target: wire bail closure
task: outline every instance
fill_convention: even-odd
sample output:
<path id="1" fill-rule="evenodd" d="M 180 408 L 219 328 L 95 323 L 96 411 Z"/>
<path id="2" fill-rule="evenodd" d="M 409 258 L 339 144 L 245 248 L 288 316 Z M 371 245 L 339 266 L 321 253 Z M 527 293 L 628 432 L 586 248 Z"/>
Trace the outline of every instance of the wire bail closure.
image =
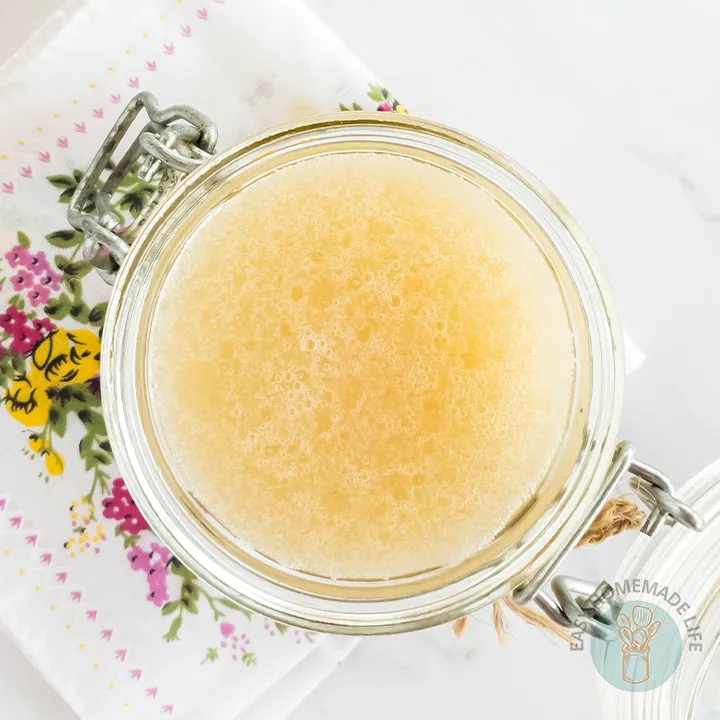
<path id="1" fill-rule="evenodd" d="M 564 557 L 575 545 L 590 524 L 602 505 L 625 473 L 630 475 L 629 485 L 650 511 L 641 531 L 651 537 L 665 524 L 672 526 L 678 523 L 696 532 L 703 531 L 705 524 L 703 518 L 689 506 L 677 498 L 670 482 L 660 471 L 634 459 L 634 447 L 625 441 L 617 445 L 614 457 L 606 478 L 606 483 L 588 519 L 553 563 L 514 591 L 513 596 L 517 603 L 526 604 L 533 600 L 544 613 L 557 624 L 566 628 L 575 628 L 601 640 L 611 641 L 617 638 L 617 627 L 611 601 L 615 594 L 609 582 L 602 581 L 597 585 L 575 577 L 559 575 L 550 580 L 551 593 L 543 589 Z"/>
<path id="2" fill-rule="evenodd" d="M 183 178 L 210 158 L 215 151 L 218 137 L 217 127 L 206 115 L 187 105 L 176 105 L 162 110 L 154 95 L 144 91 L 133 98 L 116 121 L 80 182 L 70 202 L 67 215 L 70 225 L 85 234 L 83 255 L 96 269 L 105 282 L 113 284 L 115 276 L 134 239 L 168 192 L 178 185 Z M 157 185 L 145 208 L 127 228 L 121 225 L 122 220 L 112 208 L 112 197 L 126 176 L 134 170 L 140 160 L 137 175 L 146 182 L 151 182 L 162 172 Z M 112 157 L 128 131 L 144 108 L 149 120 L 116 166 L 112 165 Z M 98 189 L 102 173 L 112 167 L 109 175 Z M 95 212 L 86 210 L 92 198 L 95 202 Z"/>

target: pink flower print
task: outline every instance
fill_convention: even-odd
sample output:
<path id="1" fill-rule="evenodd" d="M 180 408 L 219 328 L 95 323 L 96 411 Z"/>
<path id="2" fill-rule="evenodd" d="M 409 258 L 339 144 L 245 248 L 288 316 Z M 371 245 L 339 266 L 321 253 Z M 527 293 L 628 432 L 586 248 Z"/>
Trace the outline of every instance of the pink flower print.
<path id="1" fill-rule="evenodd" d="M 154 566 L 148 572 L 148 580 L 149 592 L 145 599 L 151 602 L 157 607 L 161 607 L 169 601 L 169 594 L 167 588 L 168 569 L 164 566 Z"/>
<path id="2" fill-rule="evenodd" d="M 150 569 L 150 559 L 149 554 L 138 547 L 137 547 L 128 552 L 127 556 L 130 561 L 133 570 L 142 570 L 146 572 Z"/>
<path id="3" fill-rule="evenodd" d="M 169 55 L 173 55 L 174 53 L 174 46 L 173 42 L 168 44 L 164 44 L 163 46 L 163 50 L 164 54 Z"/>
<path id="4" fill-rule="evenodd" d="M 201 20 L 207 20 L 208 18 L 208 13 L 206 9 L 202 8 L 203 9 L 198 9 L 196 13 L 197 18 Z"/>
<path id="5" fill-rule="evenodd" d="M 50 154 L 48 151 L 40 151 L 38 154 L 40 161 L 45 163 L 49 163 L 51 159 Z"/>
<path id="6" fill-rule="evenodd" d="M 146 70 L 153 72 L 157 70 L 157 66 L 155 61 L 146 61 L 145 66 Z"/>
<path id="7" fill-rule="evenodd" d="M 40 285 L 35 285 L 28 293 L 28 298 L 32 306 L 36 307 L 39 305 L 46 305 L 50 298 L 50 288 Z"/>
<path id="8" fill-rule="evenodd" d="M 152 542 L 150 556 L 153 561 L 158 561 L 166 565 L 169 561 L 171 556 L 170 550 L 166 547 L 156 542 Z"/>
<path id="9" fill-rule="evenodd" d="M 14 183 L 11 182 L 7 183 L 3 182 L 2 185 L 2 192 L 8 194 L 13 194 L 14 192 Z"/>
<path id="10" fill-rule="evenodd" d="M 118 104 L 120 102 L 121 98 L 120 94 L 111 94 L 110 97 L 110 102 L 114 104 Z"/>
<path id="11" fill-rule="evenodd" d="M 92 394 L 99 399 L 101 397 L 100 380 L 99 375 L 95 375 L 94 377 L 87 381 L 87 385 Z"/>
<path id="12" fill-rule="evenodd" d="M 102 108 L 97 108 L 92 110 L 92 114 L 94 118 L 102 119 L 104 116 L 104 112 Z"/>
<path id="13" fill-rule="evenodd" d="M 31 259 L 30 251 L 20 245 L 16 245 L 9 251 L 5 254 L 5 258 L 12 269 L 20 265 L 27 267 L 29 266 Z"/>
<path id="14" fill-rule="evenodd" d="M 24 326 L 27 320 L 26 314 L 19 310 L 14 306 L 9 306 L 4 314 L 0 314 L 0 327 L 9 334 L 13 334 Z"/>
<path id="15" fill-rule="evenodd" d="M 385 102 L 377 106 L 377 111 L 388 112 L 392 112 L 392 107 L 390 103 Z"/>
<path id="16" fill-rule="evenodd" d="M 103 516 L 110 519 L 114 519 L 120 521 L 119 526 L 121 531 L 136 534 L 149 528 L 147 523 L 136 506 L 121 477 L 114 480 L 112 488 L 112 496 L 103 500 Z"/>
<path id="17" fill-rule="evenodd" d="M 85 122 L 81 122 L 79 123 L 74 123 L 74 131 L 82 134 L 86 133 L 86 126 Z"/>
<path id="18" fill-rule="evenodd" d="M 29 354 L 48 332 L 44 321 L 40 321 L 40 325 L 28 324 L 27 315 L 13 306 L 9 306 L 4 314 L 0 314 L 0 327 L 6 332 L 11 335 L 13 339 L 9 347 L 11 351 L 20 354 L 25 355 Z"/>
<path id="19" fill-rule="evenodd" d="M 14 338 L 9 347 L 12 352 L 23 355 L 29 355 L 33 349 L 40 341 L 42 337 L 39 333 L 30 327 L 26 326 L 18 329 L 14 335 Z"/>
<path id="20" fill-rule="evenodd" d="M 152 543 L 150 553 L 137 546 L 127 553 L 133 570 L 144 570 L 149 590 L 146 599 L 158 607 L 162 607 L 169 599 L 167 588 L 167 579 L 169 572 L 167 566 L 170 556 L 169 550 L 156 543 Z"/>
<path id="21" fill-rule="evenodd" d="M 28 288 L 32 288 L 34 279 L 33 275 L 25 269 L 23 269 L 10 279 L 13 287 L 16 292 L 19 292 Z"/>
<path id="22" fill-rule="evenodd" d="M 132 88 L 139 88 L 139 81 L 137 77 L 133 77 L 128 79 L 128 86 Z"/>
<path id="23" fill-rule="evenodd" d="M 57 139 L 57 146 L 61 148 L 68 148 L 69 144 L 68 138 L 65 136 L 66 137 L 61 137 Z"/>
<path id="24" fill-rule="evenodd" d="M 32 179 L 33 175 L 32 168 L 31 166 L 24 166 L 26 167 L 21 167 L 20 174 L 23 177 Z"/>
<path id="25" fill-rule="evenodd" d="M 60 287 L 61 277 L 51 269 L 47 269 L 39 278 L 38 282 L 41 286 L 48 287 L 54 290 L 58 290 Z"/>
<path id="26" fill-rule="evenodd" d="M 42 250 L 37 253 L 29 255 L 29 261 L 26 266 L 37 276 L 43 275 L 45 273 L 51 268 L 45 254 Z"/>
<path id="27" fill-rule="evenodd" d="M 41 319 L 37 318 L 32 321 L 33 329 L 37 332 L 44 336 L 46 336 L 56 328 L 55 324 L 48 318 L 43 318 Z"/>
<path id="28" fill-rule="evenodd" d="M 181 35 L 188 38 L 192 36 L 192 30 L 190 25 L 185 25 L 187 26 L 182 26 L 180 27 Z"/>
<path id="29" fill-rule="evenodd" d="M 220 631 L 223 638 L 227 638 L 232 635 L 235 629 L 234 625 L 228 622 L 222 622 L 220 625 Z"/>

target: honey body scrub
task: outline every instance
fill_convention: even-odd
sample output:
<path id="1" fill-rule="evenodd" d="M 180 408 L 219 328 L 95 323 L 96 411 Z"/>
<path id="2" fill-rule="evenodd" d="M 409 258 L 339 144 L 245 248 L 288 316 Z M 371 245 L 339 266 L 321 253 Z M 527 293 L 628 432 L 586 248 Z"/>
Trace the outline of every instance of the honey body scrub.
<path id="1" fill-rule="evenodd" d="M 457 562 L 487 545 L 542 482 L 562 439 L 568 418 L 575 359 L 567 314 L 556 278 L 533 240 L 488 192 L 444 170 L 400 156 L 355 152 L 303 160 L 260 179 L 221 206 L 187 242 L 168 275 L 155 311 L 150 350 L 153 416 L 178 479 L 243 543 L 287 566 L 336 578 L 387 578 Z"/>

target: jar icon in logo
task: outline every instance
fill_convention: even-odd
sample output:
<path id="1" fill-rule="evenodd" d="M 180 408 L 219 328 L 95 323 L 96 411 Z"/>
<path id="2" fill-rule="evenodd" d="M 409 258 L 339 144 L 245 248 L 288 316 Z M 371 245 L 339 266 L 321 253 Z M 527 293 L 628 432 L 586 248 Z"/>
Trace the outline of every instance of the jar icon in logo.
<path id="1" fill-rule="evenodd" d="M 625 601 L 616 607 L 617 641 L 604 643 L 594 638 L 591 642 L 591 653 L 594 665 L 604 680 L 619 690 L 634 693 L 648 692 L 664 684 L 676 671 L 683 653 L 683 640 L 679 624 L 669 610 L 642 598 Z"/>
<path id="2" fill-rule="evenodd" d="M 622 642 L 622 677 L 625 682 L 634 685 L 638 685 L 647 682 L 650 677 L 650 643 L 660 629 L 662 622 L 657 620 L 653 623 L 653 612 L 649 607 L 642 605 L 634 605 L 631 611 L 632 619 L 624 612 L 619 613 L 617 620 L 619 635 Z"/>

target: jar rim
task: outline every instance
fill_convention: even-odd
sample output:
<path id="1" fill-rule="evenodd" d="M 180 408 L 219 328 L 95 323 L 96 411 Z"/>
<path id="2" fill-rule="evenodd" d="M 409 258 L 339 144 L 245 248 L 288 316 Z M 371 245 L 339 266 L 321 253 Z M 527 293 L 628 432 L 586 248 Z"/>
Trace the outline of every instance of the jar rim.
<path id="1" fill-rule="evenodd" d="M 452 620 L 496 599 L 548 565 L 566 549 L 604 486 L 617 438 L 623 382 L 622 346 L 619 322 L 597 262 L 576 222 L 548 189 L 515 162 L 493 148 L 465 134 L 430 121 L 379 113 L 343 113 L 280 126 L 249 138 L 212 159 L 185 179 L 143 227 L 119 271 L 108 308 L 101 362 L 103 369 L 101 379 L 109 436 L 128 488 L 154 531 L 191 570 L 228 597 L 283 622 L 321 631 L 372 634 L 410 630 Z M 584 367 L 588 410 L 583 420 L 579 453 L 560 492 L 547 501 L 538 523 L 518 538 L 502 559 L 488 563 L 481 572 L 446 574 L 444 584 L 421 591 L 404 578 L 380 600 L 347 588 L 338 597 L 312 579 L 288 586 L 288 574 L 270 573 L 259 558 L 233 559 L 228 538 L 221 538 L 217 527 L 193 512 L 164 475 L 149 444 L 142 397 L 142 349 L 147 342 L 145 322 L 162 242 L 169 243 L 193 205 L 235 178 L 244 178 L 263 163 L 290 161 L 300 148 L 307 154 L 333 143 L 348 148 L 385 146 L 416 150 L 454 167 L 470 170 L 505 193 L 539 227 L 565 267 L 584 321 L 584 331 L 588 346 Z M 413 586 L 414 594 L 404 595 L 402 590 Z"/>

